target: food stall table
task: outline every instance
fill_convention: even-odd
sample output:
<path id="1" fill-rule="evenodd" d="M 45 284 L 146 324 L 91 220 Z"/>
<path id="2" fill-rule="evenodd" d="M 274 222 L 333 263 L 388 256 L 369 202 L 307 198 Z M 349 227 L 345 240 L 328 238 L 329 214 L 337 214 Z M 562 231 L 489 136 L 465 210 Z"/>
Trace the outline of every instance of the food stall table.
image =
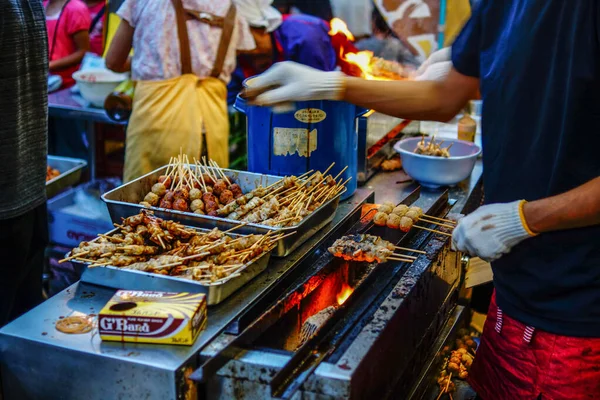
<path id="1" fill-rule="evenodd" d="M 116 290 L 80 283 L 75 284 L 0 330 L 0 373 L 5 399 L 46 398 L 84 398 L 88 399 L 131 398 L 170 399 L 195 397 L 195 385 L 187 377 L 200 363 L 200 353 L 210 347 L 211 352 L 216 352 L 228 345 L 236 335 L 231 333 L 243 331 L 252 321 L 255 306 L 269 303 L 273 296 L 281 296 L 291 285 L 309 272 L 303 267 L 314 264 L 323 253 L 324 245 L 339 237 L 359 220 L 363 203 L 374 201 L 373 194 L 375 190 L 377 202 L 404 200 L 419 187 L 411 182 L 394 184 L 404 176 L 401 172 L 380 173 L 370 180 L 368 186 L 358 190 L 353 197 L 341 202 L 333 222 L 316 234 L 288 257 L 272 260 L 268 268 L 220 305 L 209 308 L 207 326 L 192 346 L 172 346 L 148 344 L 102 342 L 97 335 L 66 335 L 56 331 L 54 325 L 62 317 L 81 314 L 97 314 Z M 481 161 L 477 165 L 470 178 L 447 192 L 455 213 L 468 206 L 473 193 L 481 186 Z M 425 204 L 440 196 L 440 192 L 421 189 L 420 201 Z M 389 319 L 398 313 L 388 310 Z"/>
<path id="2" fill-rule="evenodd" d="M 336 216 L 330 225 L 306 242 L 292 254 L 285 258 L 273 259 L 265 271 L 247 284 L 221 304 L 209 308 L 206 328 L 192 346 L 170 346 L 164 345 L 102 342 L 98 335 L 66 335 L 56 331 L 54 324 L 62 317 L 86 314 L 97 314 L 116 291 L 106 288 L 80 282 L 73 285 L 0 330 L 0 373 L 5 399 L 47 398 L 79 398 L 83 396 L 87 399 L 130 398 L 174 399 L 186 383 L 182 371 L 197 367 L 197 353 L 219 333 L 225 329 L 231 320 L 275 284 L 290 277 L 285 275 L 307 257 L 314 257 L 314 248 L 327 237 L 344 230 L 359 218 L 362 203 L 373 201 L 373 193 L 369 190 L 360 190 L 351 198 L 339 204 Z"/>
<path id="3" fill-rule="evenodd" d="M 59 118 L 84 121 L 86 134 L 89 145 L 89 162 L 90 177 L 93 181 L 96 175 L 96 145 L 95 124 L 99 123 L 115 125 L 123 125 L 126 123 L 121 123 L 111 120 L 107 115 L 104 109 L 92 107 L 79 94 L 75 93 L 70 89 L 63 89 L 56 92 L 50 93 L 48 97 L 48 104 L 49 116 Z"/>

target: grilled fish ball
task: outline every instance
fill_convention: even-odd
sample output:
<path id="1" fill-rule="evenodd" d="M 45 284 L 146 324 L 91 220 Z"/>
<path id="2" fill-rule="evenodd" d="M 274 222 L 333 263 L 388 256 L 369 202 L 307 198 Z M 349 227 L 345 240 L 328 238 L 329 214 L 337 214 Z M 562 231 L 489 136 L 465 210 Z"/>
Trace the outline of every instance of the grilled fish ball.
<path id="1" fill-rule="evenodd" d="M 413 211 L 416 212 L 419 217 L 423 215 L 424 214 L 423 211 L 420 207 L 414 206 L 409 208 L 409 211 Z"/>
<path id="2" fill-rule="evenodd" d="M 374 224 L 380 226 L 385 226 L 387 222 L 388 215 L 386 213 L 382 212 L 377 212 L 374 217 L 373 220 Z"/>
<path id="3" fill-rule="evenodd" d="M 174 197 L 177 201 L 177 199 L 181 199 L 187 202 L 190 198 L 190 196 L 189 191 L 187 187 L 184 187 L 180 189 L 175 191 Z"/>
<path id="4" fill-rule="evenodd" d="M 379 212 L 384 212 L 382 213 L 389 214 L 393 212 L 394 207 L 387 204 L 382 204 L 378 209 Z"/>
<path id="5" fill-rule="evenodd" d="M 141 201 L 143 202 L 138 203 L 144 207 L 148 208 L 152 206 L 151 204 L 145 201 Z"/>
<path id="6" fill-rule="evenodd" d="M 409 210 L 405 215 L 404 217 L 407 217 L 414 221 L 412 222 L 416 222 L 418 221 L 420 216 L 419 215 L 417 211 L 413 210 Z"/>
<path id="7" fill-rule="evenodd" d="M 149 203 L 152 206 L 156 206 L 159 202 L 160 199 L 158 195 L 152 192 L 150 192 L 145 196 L 144 201 L 145 202 Z"/>
<path id="8" fill-rule="evenodd" d="M 173 207 L 173 203 L 167 199 L 165 198 L 163 198 L 160 202 L 159 208 L 172 209 Z"/>
<path id="9" fill-rule="evenodd" d="M 389 214 L 386 222 L 386 226 L 389 228 L 394 229 L 398 229 L 400 224 L 401 218 L 401 217 L 395 214 Z"/>
<path id="10" fill-rule="evenodd" d="M 407 232 L 412 228 L 413 224 L 413 220 L 410 218 L 406 216 L 405 216 L 401 218 L 400 225 L 400 230 L 404 232 Z"/>
<path id="11" fill-rule="evenodd" d="M 237 199 L 244 195 L 243 194 L 241 187 L 238 184 L 234 183 L 227 188 L 233 193 L 234 198 Z"/>
<path id="12" fill-rule="evenodd" d="M 201 199 L 202 195 L 202 192 L 198 189 L 196 188 L 194 188 L 189 191 L 189 196 L 190 200 L 195 201 L 193 200 Z"/>
<path id="13" fill-rule="evenodd" d="M 177 198 L 173 203 L 173 209 L 179 211 L 185 212 L 189 210 L 187 202 L 182 198 Z"/>
<path id="14" fill-rule="evenodd" d="M 198 209 L 194 210 L 194 213 L 197 214 L 202 215 L 206 215 L 204 211 L 200 209 Z"/>
<path id="15" fill-rule="evenodd" d="M 172 181 L 171 177 L 165 175 L 161 175 L 158 179 L 158 183 L 162 183 L 165 187 L 170 187 Z"/>
<path id="16" fill-rule="evenodd" d="M 201 199 L 196 199 L 192 201 L 190 205 L 190 209 L 195 212 L 197 210 L 204 210 L 204 204 Z"/>
<path id="17" fill-rule="evenodd" d="M 220 203 L 225 205 L 228 204 L 234 200 L 234 196 L 232 192 L 230 190 L 226 189 L 222 191 L 219 197 L 219 199 Z"/>
<path id="18" fill-rule="evenodd" d="M 170 202 L 174 201 L 175 197 L 174 196 L 175 192 L 170 190 L 167 190 L 164 196 L 164 199 L 170 201 Z"/>
<path id="19" fill-rule="evenodd" d="M 164 196 L 166 192 L 166 187 L 162 182 L 161 184 L 160 182 L 153 185 L 151 191 L 160 197 Z"/>
<path id="20" fill-rule="evenodd" d="M 395 204 L 391 202 L 387 201 L 382 203 L 384 204 L 383 205 L 391 207 L 393 209 L 395 206 Z"/>
<path id="21" fill-rule="evenodd" d="M 216 196 L 220 196 L 223 191 L 227 190 L 227 185 L 225 181 L 221 179 L 218 179 L 215 183 L 213 187 L 213 192 Z"/>
<path id="22" fill-rule="evenodd" d="M 404 205 L 398 205 L 393 209 L 392 213 L 397 215 L 401 217 L 405 215 L 409 209 L 408 206 Z"/>
<path id="23" fill-rule="evenodd" d="M 215 183 L 211 176 L 205 173 L 201 175 L 203 176 L 202 177 L 204 181 L 204 183 L 208 186 L 213 186 Z"/>

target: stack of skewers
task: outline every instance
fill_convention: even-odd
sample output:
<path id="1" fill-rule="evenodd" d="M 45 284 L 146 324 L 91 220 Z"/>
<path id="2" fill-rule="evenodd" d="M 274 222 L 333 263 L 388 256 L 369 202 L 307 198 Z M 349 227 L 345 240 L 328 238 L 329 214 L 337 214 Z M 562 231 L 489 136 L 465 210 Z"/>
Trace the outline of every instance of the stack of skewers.
<path id="1" fill-rule="evenodd" d="M 414 252 L 412 253 L 427 254 L 423 251 L 396 246 L 392 243 L 377 236 L 366 234 L 358 234 L 352 235 L 344 236 L 334 242 L 332 246 L 327 250 L 336 257 L 342 258 L 349 261 L 360 261 L 383 263 L 389 260 L 412 263 L 418 257 L 414 256 L 394 253 L 395 251 Z"/>
<path id="2" fill-rule="evenodd" d="M 173 158 L 165 174 L 161 176 L 140 204 L 146 207 L 156 207 L 210 216 L 280 228 L 294 226 L 310 215 L 323 204 L 342 193 L 351 177 L 343 183 L 340 177 L 347 168 L 343 169 L 337 176 L 327 175 L 334 163 L 323 173 L 311 171 L 299 176 L 290 176 L 268 186 L 259 185 L 249 193 L 243 193 L 239 185 L 231 180 L 212 160 L 200 162 L 195 159 L 193 166 L 189 162 L 188 157 L 180 154 L 177 158 Z"/>
<path id="3" fill-rule="evenodd" d="M 399 229 L 407 233 L 412 227 L 452 237 L 452 234 L 450 233 L 421 226 L 414 224 L 420 221 L 426 223 L 435 225 L 441 228 L 453 230 L 456 226 L 456 221 L 437 217 L 424 214 L 420 207 L 410 207 L 403 205 L 394 206 L 394 204 L 386 202 L 378 208 L 378 210 L 373 219 L 374 224 L 380 226 L 386 226 L 392 229 Z"/>
<path id="4" fill-rule="evenodd" d="M 88 263 L 90 267 L 111 266 L 127 269 L 177 277 L 197 281 L 203 284 L 220 284 L 229 279 L 239 276 L 241 271 L 246 265 L 274 248 L 278 240 L 284 238 L 283 234 L 250 235 L 233 238 L 227 234 L 243 224 L 224 232 L 217 229 L 207 232 L 193 230 L 175 222 L 158 219 L 149 211 L 144 210 L 140 214 L 124 219 L 121 224 L 114 224 L 119 229 L 112 235 L 99 235 L 99 238 L 91 242 L 83 242 L 71 252 L 70 256 L 60 261 L 75 260 L 81 262 Z"/>
<path id="5" fill-rule="evenodd" d="M 421 141 L 418 144 L 414 152 L 414 153 L 424 155 L 437 157 L 450 158 L 450 153 L 449 151 L 453 144 L 452 142 L 448 147 L 444 148 L 442 147 L 443 141 L 436 143 L 434 136 L 427 144 L 425 141 L 425 136 L 423 136 Z"/>

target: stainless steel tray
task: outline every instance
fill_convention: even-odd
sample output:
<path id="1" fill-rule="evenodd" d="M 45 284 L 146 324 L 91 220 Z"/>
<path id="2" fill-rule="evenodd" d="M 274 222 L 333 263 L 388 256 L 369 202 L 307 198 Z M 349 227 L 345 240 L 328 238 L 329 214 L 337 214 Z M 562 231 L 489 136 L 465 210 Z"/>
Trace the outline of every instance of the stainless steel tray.
<path id="1" fill-rule="evenodd" d="M 116 289 L 177 292 L 204 293 L 207 297 L 207 305 L 215 305 L 220 303 L 249 281 L 266 269 L 270 259 L 271 251 L 263 254 L 258 258 L 250 261 L 239 270 L 240 276 L 233 277 L 219 284 L 203 285 L 196 281 L 182 278 L 120 268 L 112 266 L 103 266 L 88 268 L 88 263 L 71 260 L 74 265 L 83 269 L 81 281 Z M 117 231 L 116 229 L 106 233 L 110 236 Z M 228 234 L 234 238 L 241 235 Z M 196 229 L 203 231 L 205 229 Z"/>
<path id="2" fill-rule="evenodd" d="M 61 174 L 53 179 L 46 182 L 46 192 L 47 198 L 51 198 L 65 189 L 75 185 L 79 182 L 81 178 L 82 171 L 87 165 L 86 160 L 71 158 L 47 155 L 47 165 L 58 170 Z"/>
<path id="3" fill-rule="evenodd" d="M 334 198 L 323 204 L 308 217 L 293 227 L 277 228 L 250 223 L 238 229 L 240 233 L 248 233 L 265 234 L 270 231 L 287 233 L 296 232 L 295 234 L 280 240 L 272 254 L 277 257 L 285 257 L 331 221 L 334 217 L 343 191 Z M 103 195 L 102 199 L 106 202 L 113 222 L 120 222 L 124 218 L 138 214 L 144 207 L 138 204 L 150 190 L 159 177 L 167 170 L 166 165 L 136 180 L 130 182 Z M 224 231 L 240 224 L 239 221 L 216 217 L 154 207 L 150 207 L 156 216 L 165 219 L 177 221 L 187 225 L 204 228 L 212 228 L 217 227 Z M 256 188 L 260 184 L 266 186 L 281 180 L 281 177 L 252 173 L 248 172 L 223 169 L 224 174 L 239 184 L 243 192 L 246 193 Z"/>

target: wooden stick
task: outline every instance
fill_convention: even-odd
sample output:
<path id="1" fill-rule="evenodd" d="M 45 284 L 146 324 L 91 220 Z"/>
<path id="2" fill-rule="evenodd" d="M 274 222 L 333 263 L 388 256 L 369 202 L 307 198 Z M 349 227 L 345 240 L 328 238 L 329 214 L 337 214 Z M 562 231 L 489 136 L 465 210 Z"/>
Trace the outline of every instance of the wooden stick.
<path id="1" fill-rule="evenodd" d="M 424 251 L 407 248 L 402 247 L 398 246 L 394 246 L 395 249 L 411 252 L 422 254 L 426 254 L 428 253 Z"/>
<path id="2" fill-rule="evenodd" d="M 335 164 L 335 162 L 333 162 L 322 174 L 322 176 L 326 176 L 327 174 Z"/>
<path id="3" fill-rule="evenodd" d="M 229 233 L 238 229 L 246 225 L 247 225 L 248 222 L 244 222 L 240 224 L 231 228 L 226 231 L 222 232 L 224 234 Z"/>
<path id="4" fill-rule="evenodd" d="M 209 252 L 202 252 L 204 253 L 199 253 L 189 256 L 181 258 L 181 261 L 191 260 L 192 259 L 208 256 L 212 253 Z"/>
<path id="5" fill-rule="evenodd" d="M 425 214 L 422 216 L 430 219 L 437 220 L 444 222 L 453 224 L 457 224 L 457 222 L 452 220 L 441 218 Z"/>
<path id="6" fill-rule="evenodd" d="M 83 262 L 92 263 L 92 264 L 96 262 L 97 260 L 88 259 L 84 258 L 81 258 L 77 257 L 76 260 L 79 261 Z"/>
<path id="7" fill-rule="evenodd" d="M 285 238 L 293 235 L 297 233 L 297 231 L 296 231 L 283 235 L 273 237 L 270 241 L 272 243 L 281 240 Z"/>
<path id="8" fill-rule="evenodd" d="M 160 242 L 161 248 L 162 246 L 164 250 L 166 248 L 162 240 L 161 235 L 157 235 L 158 241 Z"/>
<path id="9" fill-rule="evenodd" d="M 59 260 L 59 264 L 60 264 L 75 258 L 80 258 L 80 256 L 84 256 L 90 253 L 90 251 L 83 251 L 85 252 L 78 253 L 67 257 L 63 259 Z"/>
<path id="10" fill-rule="evenodd" d="M 218 165 L 215 161 L 211 160 L 213 167 L 217 169 L 217 171 L 223 178 L 227 183 L 229 185 L 231 185 L 231 182 Z M 262 176 L 261 177 L 262 179 Z"/>
<path id="11" fill-rule="evenodd" d="M 205 182 L 201 168 L 200 169 L 200 177 L 202 182 L 202 186 L 204 190 L 204 193 L 208 192 L 207 191 L 206 183 Z M 199 165 L 198 163 L 197 165 Z"/>
<path id="12" fill-rule="evenodd" d="M 125 240 L 118 238 L 110 236 L 103 234 L 98 234 L 99 237 L 105 238 L 118 243 L 124 243 L 125 241 Z"/>
<path id="13" fill-rule="evenodd" d="M 343 173 L 347 168 L 348 170 L 348 166 L 344 167 L 338 174 L 335 178 L 333 178 L 334 181 L 338 181 L 337 180 Z"/>
<path id="14" fill-rule="evenodd" d="M 422 221 L 428 223 L 437 225 L 441 227 L 450 228 L 448 229 L 453 229 L 457 226 L 453 225 L 448 225 L 440 222 L 432 221 L 434 220 L 429 220 L 425 218 L 419 218 L 419 221 Z"/>
<path id="15" fill-rule="evenodd" d="M 405 258 L 415 260 L 419 257 L 406 255 L 404 254 L 392 253 L 391 256 L 396 257 Z"/>
<path id="16" fill-rule="evenodd" d="M 413 225 L 413 227 L 428 231 L 443 235 L 450 237 L 452 237 L 452 234 L 436 230 L 423 227 L 417 225 Z"/>
<path id="17" fill-rule="evenodd" d="M 398 257 L 387 257 L 387 260 L 398 261 L 406 262 L 408 263 L 412 263 L 415 261 L 411 259 L 402 258 Z"/>

